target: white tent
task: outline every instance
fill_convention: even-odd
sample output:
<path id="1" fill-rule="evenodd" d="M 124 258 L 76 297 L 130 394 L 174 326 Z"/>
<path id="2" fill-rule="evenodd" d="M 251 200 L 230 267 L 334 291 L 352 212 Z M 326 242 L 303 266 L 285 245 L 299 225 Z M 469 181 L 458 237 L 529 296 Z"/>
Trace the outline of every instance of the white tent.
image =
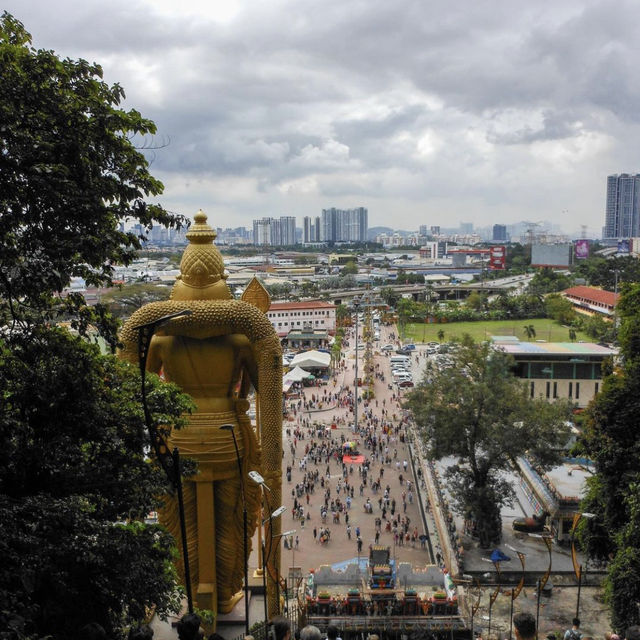
<path id="1" fill-rule="evenodd" d="M 296 355 L 292 361 L 290 366 L 295 367 L 300 367 L 306 369 L 324 369 L 328 368 L 331 360 L 330 354 L 315 350 L 311 350 Z"/>
<path id="2" fill-rule="evenodd" d="M 304 379 L 312 376 L 313 375 L 305 371 L 301 367 L 297 366 L 294 369 L 286 373 L 283 377 L 283 391 L 287 392 L 293 383 L 298 382 Z"/>
<path id="3" fill-rule="evenodd" d="M 286 374 L 285 378 L 290 379 L 294 382 L 298 382 L 302 380 L 311 376 L 312 375 L 303 369 L 299 366 L 297 366 Z"/>

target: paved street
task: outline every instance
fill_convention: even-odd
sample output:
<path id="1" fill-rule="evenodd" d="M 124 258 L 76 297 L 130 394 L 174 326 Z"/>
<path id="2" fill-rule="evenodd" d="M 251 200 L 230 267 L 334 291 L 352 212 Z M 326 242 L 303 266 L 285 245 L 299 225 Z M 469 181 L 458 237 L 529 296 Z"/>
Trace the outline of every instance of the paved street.
<path id="1" fill-rule="evenodd" d="M 402 413 L 394 390 L 389 390 L 390 374 L 389 358 L 380 352 L 379 347 L 392 341 L 389 336 L 391 329 L 382 326 L 381 339 L 374 350 L 377 372 L 385 379 L 375 378 L 375 397 L 371 402 L 359 402 L 359 423 L 361 432 L 382 440 L 382 452 L 375 455 L 372 449 L 365 446 L 366 437 L 354 434 L 352 429 L 353 413 L 347 404 L 353 392 L 355 376 L 355 345 L 353 328 L 346 338 L 350 345 L 345 349 L 344 368 L 325 386 L 305 388 L 301 397 L 295 401 L 297 412 L 290 411 L 283 425 L 283 498 L 288 510 L 282 517 L 282 531 L 296 529 L 291 549 L 282 549 L 282 573 L 287 576 L 291 566 L 300 567 L 304 573 L 323 564 L 332 564 L 358 557 L 356 529 L 359 528 L 362 541 L 362 555 L 367 555 L 369 545 L 375 543 L 377 518 L 382 520 L 378 544 L 390 545 L 397 560 L 419 565 L 430 563 L 429 546 L 422 547 L 420 541 L 394 545 L 393 520 L 401 528 L 403 519 L 409 519 L 409 536 L 425 534 L 407 445 L 399 438 L 405 427 L 399 427 Z M 354 441 L 370 464 L 365 485 L 361 475 L 362 465 L 348 465 L 348 477 L 344 479 L 341 458 L 332 458 L 327 465 L 326 455 L 317 455 L 317 465 L 312 455 L 307 455 L 306 464 L 301 466 L 306 451 L 314 445 L 317 451 L 324 446 L 332 450 L 340 449 L 343 441 Z M 344 486 L 347 481 L 353 489 L 347 524 L 345 513 L 339 514 L 339 522 L 334 523 L 330 508 L 331 500 L 347 501 Z M 305 474 L 319 474 L 307 503 L 305 490 L 298 498 L 295 487 L 304 484 Z M 321 528 L 330 529 L 331 538 L 325 545 L 318 542 Z M 293 518 L 293 506 L 296 499 L 301 503 L 305 516 Z M 327 489 L 330 493 L 325 523 L 321 516 Z M 362 378 L 364 352 L 363 348 L 358 351 L 359 374 Z M 385 488 L 389 486 L 389 507 L 383 512 Z M 325 437 L 318 437 L 318 427 L 331 427 Z M 257 567 L 258 555 L 253 552 L 250 564 Z M 372 513 L 364 512 L 367 499 L 372 504 Z M 287 481 L 285 470 L 291 466 L 291 480 Z M 380 484 L 379 491 L 371 486 L 378 479 Z M 304 411 L 305 402 L 315 405 Z M 412 483 L 411 491 L 407 490 L 407 479 Z"/>

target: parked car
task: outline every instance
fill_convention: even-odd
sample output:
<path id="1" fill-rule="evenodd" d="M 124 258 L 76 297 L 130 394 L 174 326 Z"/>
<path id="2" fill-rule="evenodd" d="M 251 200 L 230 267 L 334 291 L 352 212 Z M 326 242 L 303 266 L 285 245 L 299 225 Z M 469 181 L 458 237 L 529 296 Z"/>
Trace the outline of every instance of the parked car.
<path id="1" fill-rule="evenodd" d="M 414 385 L 413 381 L 409 380 L 403 380 L 399 382 L 398 383 L 398 387 L 405 388 L 412 388 L 415 386 Z"/>
<path id="2" fill-rule="evenodd" d="M 411 356 L 411 351 L 403 348 L 401 349 L 396 349 L 395 353 L 399 355 Z"/>
<path id="3" fill-rule="evenodd" d="M 403 347 L 403 349 L 407 350 L 412 351 L 416 349 L 416 345 L 411 343 L 409 344 L 405 344 Z"/>
<path id="4" fill-rule="evenodd" d="M 382 351 L 393 351 L 394 349 L 394 345 L 391 344 L 387 344 L 382 347 L 381 348 Z"/>

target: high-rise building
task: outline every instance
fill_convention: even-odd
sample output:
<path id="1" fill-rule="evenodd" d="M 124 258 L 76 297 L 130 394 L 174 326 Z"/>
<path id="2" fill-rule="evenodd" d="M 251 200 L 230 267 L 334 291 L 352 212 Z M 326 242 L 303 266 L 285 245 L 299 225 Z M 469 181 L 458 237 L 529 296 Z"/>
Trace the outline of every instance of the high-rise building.
<path id="1" fill-rule="evenodd" d="M 607 181 L 605 224 L 603 230 L 603 239 L 620 239 L 640 236 L 640 174 L 617 174 L 608 176 Z"/>
<path id="2" fill-rule="evenodd" d="M 422 236 L 427 236 L 428 234 L 428 229 L 427 225 L 420 225 L 419 228 L 419 235 Z"/>
<path id="3" fill-rule="evenodd" d="M 253 241 L 256 245 L 279 246 L 293 245 L 296 244 L 296 219 L 292 216 L 282 216 L 279 219 L 268 217 L 253 221 Z"/>
<path id="4" fill-rule="evenodd" d="M 507 242 L 507 232 L 506 225 L 494 224 L 493 227 L 492 240 L 495 242 Z"/>
<path id="5" fill-rule="evenodd" d="M 472 234 L 473 232 L 474 226 L 472 222 L 461 222 L 459 226 L 460 233 L 463 234 Z"/>
<path id="6" fill-rule="evenodd" d="M 280 219 L 280 236 L 279 241 L 277 244 L 285 246 L 290 246 L 296 244 L 296 218 L 293 216 L 282 216 Z"/>
<path id="7" fill-rule="evenodd" d="M 272 218 L 263 218 L 262 220 L 253 220 L 253 244 L 261 246 L 271 244 L 271 228 Z"/>
<path id="8" fill-rule="evenodd" d="M 364 242 L 367 240 L 368 222 L 368 210 L 363 207 L 345 210 L 333 208 L 329 209 L 323 209 L 320 224 L 320 240 L 324 242 Z"/>
<path id="9" fill-rule="evenodd" d="M 430 226 L 430 232 L 432 236 L 439 236 L 440 234 L 440 225 Z"/>

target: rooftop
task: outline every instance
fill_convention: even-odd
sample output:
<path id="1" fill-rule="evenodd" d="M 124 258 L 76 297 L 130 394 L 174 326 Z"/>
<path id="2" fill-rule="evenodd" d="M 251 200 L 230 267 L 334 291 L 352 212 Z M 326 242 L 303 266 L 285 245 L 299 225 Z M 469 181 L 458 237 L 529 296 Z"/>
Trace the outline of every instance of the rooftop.
<path id="1" fill-rule="evenodd" d="M 317 308 L 335 309 L 335 304 L 317 300 L 308 300 L 310 301 L 292 302 L 275 302 L 271 304 L 269 311 L 300 309 L 319 309 Z"/>
<path id="2" fill-rule="evenodd" d="M 617 351 L 608 347 L 593 343 L 577 342 L 538 342 L 514 341 L 510 340 L 505 342 L 494 340 L 494 344 L 498 346 L 504 351 L 514 356 L 523 355 L 573 356 L 597 356 L 606 357 L 616 355 Z"/>
<path id="3" fill-rule="evenodd" d="M 565 290 L 562 292 L 565 296 L 579 298 L 595 303 L 605 304 L 609 306 L 615 306 L 621 294 L 619 294 L 593 287 L 585 286 L 575 286 Z"/>

